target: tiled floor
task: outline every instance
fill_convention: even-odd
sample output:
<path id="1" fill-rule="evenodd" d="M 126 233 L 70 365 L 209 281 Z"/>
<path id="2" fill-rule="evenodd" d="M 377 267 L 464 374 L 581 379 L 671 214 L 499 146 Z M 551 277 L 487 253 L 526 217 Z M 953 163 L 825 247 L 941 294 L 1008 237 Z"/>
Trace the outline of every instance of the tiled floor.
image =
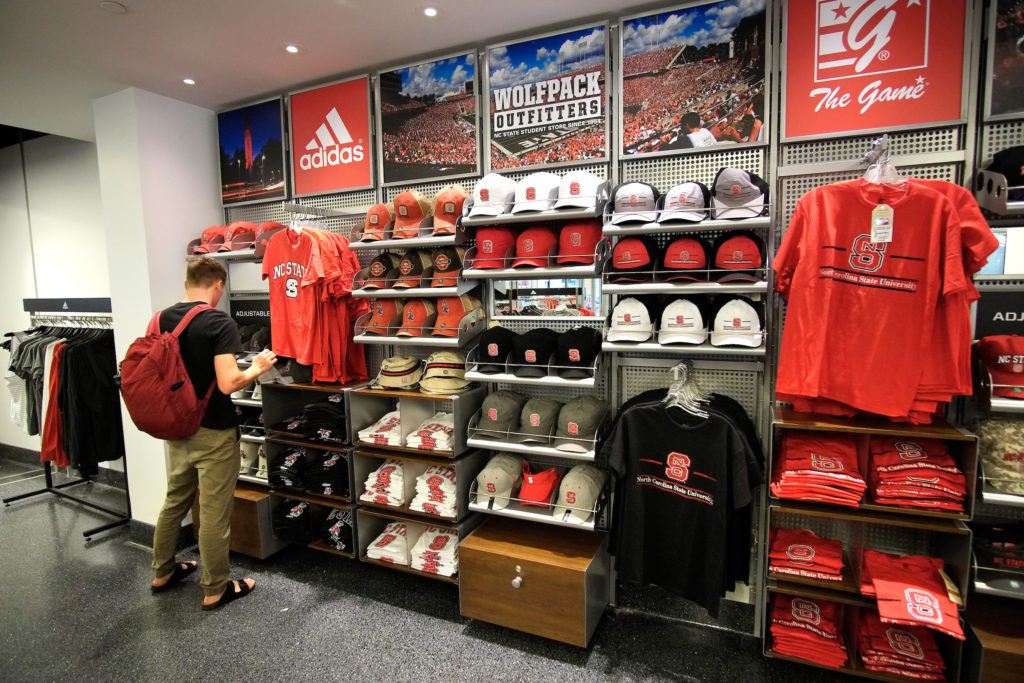
<path id="1" fill-rule="evenodd" d="M 683 622 L 684 606 L 650 591 L 623 591 L 620 608 L 607 612 L 589 648 L 581 649 L 460 617 L 456 587 L 301 548 L 288 549 L 265 561 L 233 555 L 237 575 L 256 578 L 255 593 L 212 614 L 199 611 L 200 592 L 194 578 L 161 595 L 150 594 L 149 550 L 131 542 L 125 527 L 99 535 L 87 545 L 80 532 L 108 520 L 107 516 L 47 494 L 0 509 L 0 679 L 14 681 L 82 680 L 87 681 L 279 681 L 330 680 L 383 681 L 519 681 L 665 680 L 742 682 L 834 680 L 840 676 L 761 657 L 760 640 L 722 628 Z M 0 494 L 5 498 L 41 485 L 38 468 L 0 459 Z M 78 494 L 116 506 L 120 492 L 94 483 L 72 488 Z M 194 547 L 180 555 L 180 559 L 200 559 Z"/>

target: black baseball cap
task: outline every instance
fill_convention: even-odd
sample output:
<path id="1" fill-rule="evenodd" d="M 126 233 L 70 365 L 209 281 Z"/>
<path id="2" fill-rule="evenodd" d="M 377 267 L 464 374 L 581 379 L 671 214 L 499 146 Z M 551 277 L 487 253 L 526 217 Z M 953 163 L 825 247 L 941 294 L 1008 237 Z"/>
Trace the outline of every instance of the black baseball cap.
<path id="1" fill-rule="evenodd" d="M 759 282 L 765 279 L 765 275 L 757 270 L 765 267 L 765 250 L 763 241 L 755 233 L 748 231 L 723 232 L 716 240 L 713 249 L 712 268 L 716 270 L 712 272 L 711 280 L 719 282 L 737 281 L 752 282 Z"/>
<path id="2" fill-rule="evenodd" d="M 1024 146 L 1009 147 L 996 153 L 986 170 L 999 173 L 1007 178 L 1007 187 L 1024 186 Z M 1024 189 L 1008 190 L 1007 200 L 1016 201 L 1024 200 Z"/>
<path id="3" fill-rule="evenodd" d="M 456 286 L 459 274 L 463 266 L 464 248 L 451 246 L 438 248 L 432 253 L 433 273 L 430 283 L 430 287 L 449 287 Z"/>
<path id="4" fill-rule="evenodd" d="M 513 366 L 513 374 L 519 377 L 543 377 L 548 375 L 548 363 L 554 351 L 558 334 L 552 330 L 544 328 L 535 328 L 514 338 L 512 342 L 513 350 L 512 358 Z"/>
<path id="5" fill-rule="evenodd" d="M 510 329 L 500 326 L 495 326 L 484 331 L 480 336 L 476 357 L 478 362 L 477 371 L 482 373 L 493 374 L 505 372 L 507 359 L 513 348 L 513 339 L 518 335 Z"/>
<path id="6" fill-rule="evenodd" d="M 373 259 L 368 267 L 363 273 L 364 280 L 363 289 L 369 289 L 382 288 L 386 286 L 388 280 L 392 278 L 397 272 L 401 259 L 395 254 L 387 252 L 383 252 Z"/>
<path id="7" fill-rule="evenodd" d="M 655 242 L 647 236 L 628 236 L 619 240 L 613 249 L 611 261 L 613 266 L 607 280 L 611 283 L 648 282 L 653 280 L 653 273 L 656 269 L 659 251 Z"/>
<path id="8" fill-rule="evenodd" d="M 602 338 L 602 332 L 593 327 L 577 326 L 559 335 L 556 342 L 556 348 L 554 362 L 555 372 L 558 376 L 569 379 L 582 379 L 594 376 L 593 364 L 601 350 Z"/>
<path id="9" fill-rule="evenodd" d="M 414 288 L 420 286 L 420 279 L 426 269 L 432 266 L 432 260 L 430 254 L 421 250 L 409 250 L 402 258 L 399 264 L 395 282 L 392 286 L 396 289 Z"/>

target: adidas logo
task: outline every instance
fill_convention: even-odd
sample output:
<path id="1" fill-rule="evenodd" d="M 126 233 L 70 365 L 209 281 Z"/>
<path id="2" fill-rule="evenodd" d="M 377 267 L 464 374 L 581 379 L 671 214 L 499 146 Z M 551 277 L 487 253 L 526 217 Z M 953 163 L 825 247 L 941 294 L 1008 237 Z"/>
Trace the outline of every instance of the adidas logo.
<path id="1" fill-rule="evenodd" d="M 352 145 L 353 140 L 347 128 L 341 118 L 336 108 L 332 108 L 325 118 L 325 123 L 321 124 L 317 130 L 315 135 L 306 146 L 307 153 L 300 158 L 300 167 L 304 170 L 308 170 L 359 162 L 364 159 L 364 148 L 362 144 Z"/>

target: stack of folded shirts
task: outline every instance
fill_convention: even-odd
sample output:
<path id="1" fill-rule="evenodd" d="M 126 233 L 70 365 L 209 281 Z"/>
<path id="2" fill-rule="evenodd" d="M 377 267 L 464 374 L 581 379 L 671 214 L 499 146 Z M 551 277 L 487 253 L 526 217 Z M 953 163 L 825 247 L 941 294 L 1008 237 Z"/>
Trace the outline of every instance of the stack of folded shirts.
<path id="1" fill-rule="evenodd" d="M 412 548 L 412 568 L 421 571 L 450 577 L 458 572 L 458 539 L 457 532 L 452 529 L 442 529 L 434 527 L 428 527 Z"/>
<path id="2" fill-rule="evenodd" d="M 770 488 L 776 497 L 806 501 L 824 502 L 853 507 L 857 507 L 867 486 L 859 471 L 856 442 L 852 435 L 842 434 L 786 430 L 781 442 L 780 455 L 776 461 Z"/>
<path id="3" fill-rule="evenodd" d="M 861 592 L 876 599 L 881 621 L 891 624 L 923 626 L 960 639 L 965 639 L 959 619 L 957 603 L 962 601 L 957 590 L 953 588 L 954 598 L 950 597 L 950 583 L 946 581 L 943 572 L 944 562 L 938 558 L 923 556 L 898 556 L 866 549 L 863 560 Z"/>
<path id="4" fill-rule="evenodd" d="M 430 450 L 454 450 L 454 418 L 452 413 L 439 412 L 422 423 L 406 437 L 406 447 Z"/>
<path id="5" fill-rule="evenodd" d="M 346 442 L 344 401 L 343 394 L 330 394 L 325 400 L 309 404 L 303 410 L 306 426 L 306 437 L 312 440 L 325 443 L 339 444 Z"/>
<path id="6" fill-rule="evenodd" d="M 841 581 L 843 568 L 842 545 L 840 541 L 822 538 L 807 530 L 791 529 L 776 529 L 769 553 L 769 571 L 818 580 Z"/>
<path id="7" fill-rule="evenodd" d="M 933 439 L 914 439 L 886 436 L 874 436 L 870 442 L 870 480 L 872 497 L 875 503 L 909 507 L 963 512 L 967 492 L 965 478 L 950 455 L 945 442 Z"/>
<path id="8" fill-rule="evenodd" d="M 301 545 L 308 545 L 310 538 L 312 513 L 309 503 L 302 501 L 289 499 L 281 502 L 275 509 L 272 515 L 272 527 L 274 535 L 283 540 Z"/>
<path id="9" fill-rule="evenodd" d="M 323 524 L 323 540 L 332 548 L 337 550 L 351 553 L 353 548 L 352 543 L 352 510 L 332 509 Z"/>
<path id="10" fill-rule="evenodd" d="M 771 617 L 772 650 L 779 654 L 800 658 L 817 664 L 839 669 L 847 662 L 847 656 L 841 625 L 841 611 L 837 604 L 829 601 L 792 596 L 776 593 L 773 598 Z"/>
<path id="11" fill-rule="evenodd" d="M 387 525 L 382 533 L 369 544 L 366 553 L 367 558 L 408 566 L 410 561 L 407 537 L 407 528 L 404 523 L 392 522 Z"/>
<path id="12" fill-rule="evenodd" d="M 888 673 L 925 680 L 944 680 L 945 665 L 932 633 L 926 629 L 916 626 L 895 627 L 883 623 L 877 613 L 862 608 L 858 625 L 858 649 L 862 663 L 867 670 Z"/>
<path id="13" fill-rule="evenodd" d="M 359 441 L 379 445 L 399 447 L 403 446 L 401 432 L 400 411 L 396 409 L 383 416 L 372 425 L 358 432 Z"/>
<path id="14" fill-rule="evenodd" d="M 344 453 L 333 451 L 323 451 L 314 462 L 312 470 L 307 477 L 307 489 L 323 495 L 349 497 L 348 461 Z"/>
<path id="15" fill-rule="evenodd" d="M 405 490 L 404 486 L 405 474 L 405 462 L 394 459 L 388 459 L 378 468 L 369 474 L 364 484 L 365 491 L 360 497 L 361 501 L 393 506 L 402 506 L 405 502 Z"/>
<path id="16" fill-rule="evenodd" d="M 269 475 L 269 483 L 275 487 L 283 487 L 301 489 L 305 489 L 307 460 L 304 448 L 290 448 L 277 457 L 271 465 Z"/>
<path id="17" fill-rule="evenodd" d="M 432 465 L 416 479 L 416 494 L 410 505 L 410 509 L 440 516 L 454 518 L 456 514 L 457 493 L 455 482 L 456 477 L 454 468 L 440 465 Z"/>

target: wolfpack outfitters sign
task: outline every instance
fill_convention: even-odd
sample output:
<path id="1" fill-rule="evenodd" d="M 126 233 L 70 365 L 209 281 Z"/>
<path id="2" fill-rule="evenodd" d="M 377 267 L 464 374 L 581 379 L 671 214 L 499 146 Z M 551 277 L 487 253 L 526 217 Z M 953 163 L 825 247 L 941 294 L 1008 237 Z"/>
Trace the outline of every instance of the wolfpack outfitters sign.
<path id="1" fill-rule="evenodd" d="M 790 0 L 787 7 L 786 40 L 785 138 L 790 138 L 957 120 L 962 118 L 965 0 Z"/>
<path id="2" fill-rule="evenodd" d="M 372 180 L 369 114 L 369 79 L 364 77 L 290 95 L 291 127 L 291 151 L 295 195 L 303 195 L 342 191 L 372 186 Z"/>

